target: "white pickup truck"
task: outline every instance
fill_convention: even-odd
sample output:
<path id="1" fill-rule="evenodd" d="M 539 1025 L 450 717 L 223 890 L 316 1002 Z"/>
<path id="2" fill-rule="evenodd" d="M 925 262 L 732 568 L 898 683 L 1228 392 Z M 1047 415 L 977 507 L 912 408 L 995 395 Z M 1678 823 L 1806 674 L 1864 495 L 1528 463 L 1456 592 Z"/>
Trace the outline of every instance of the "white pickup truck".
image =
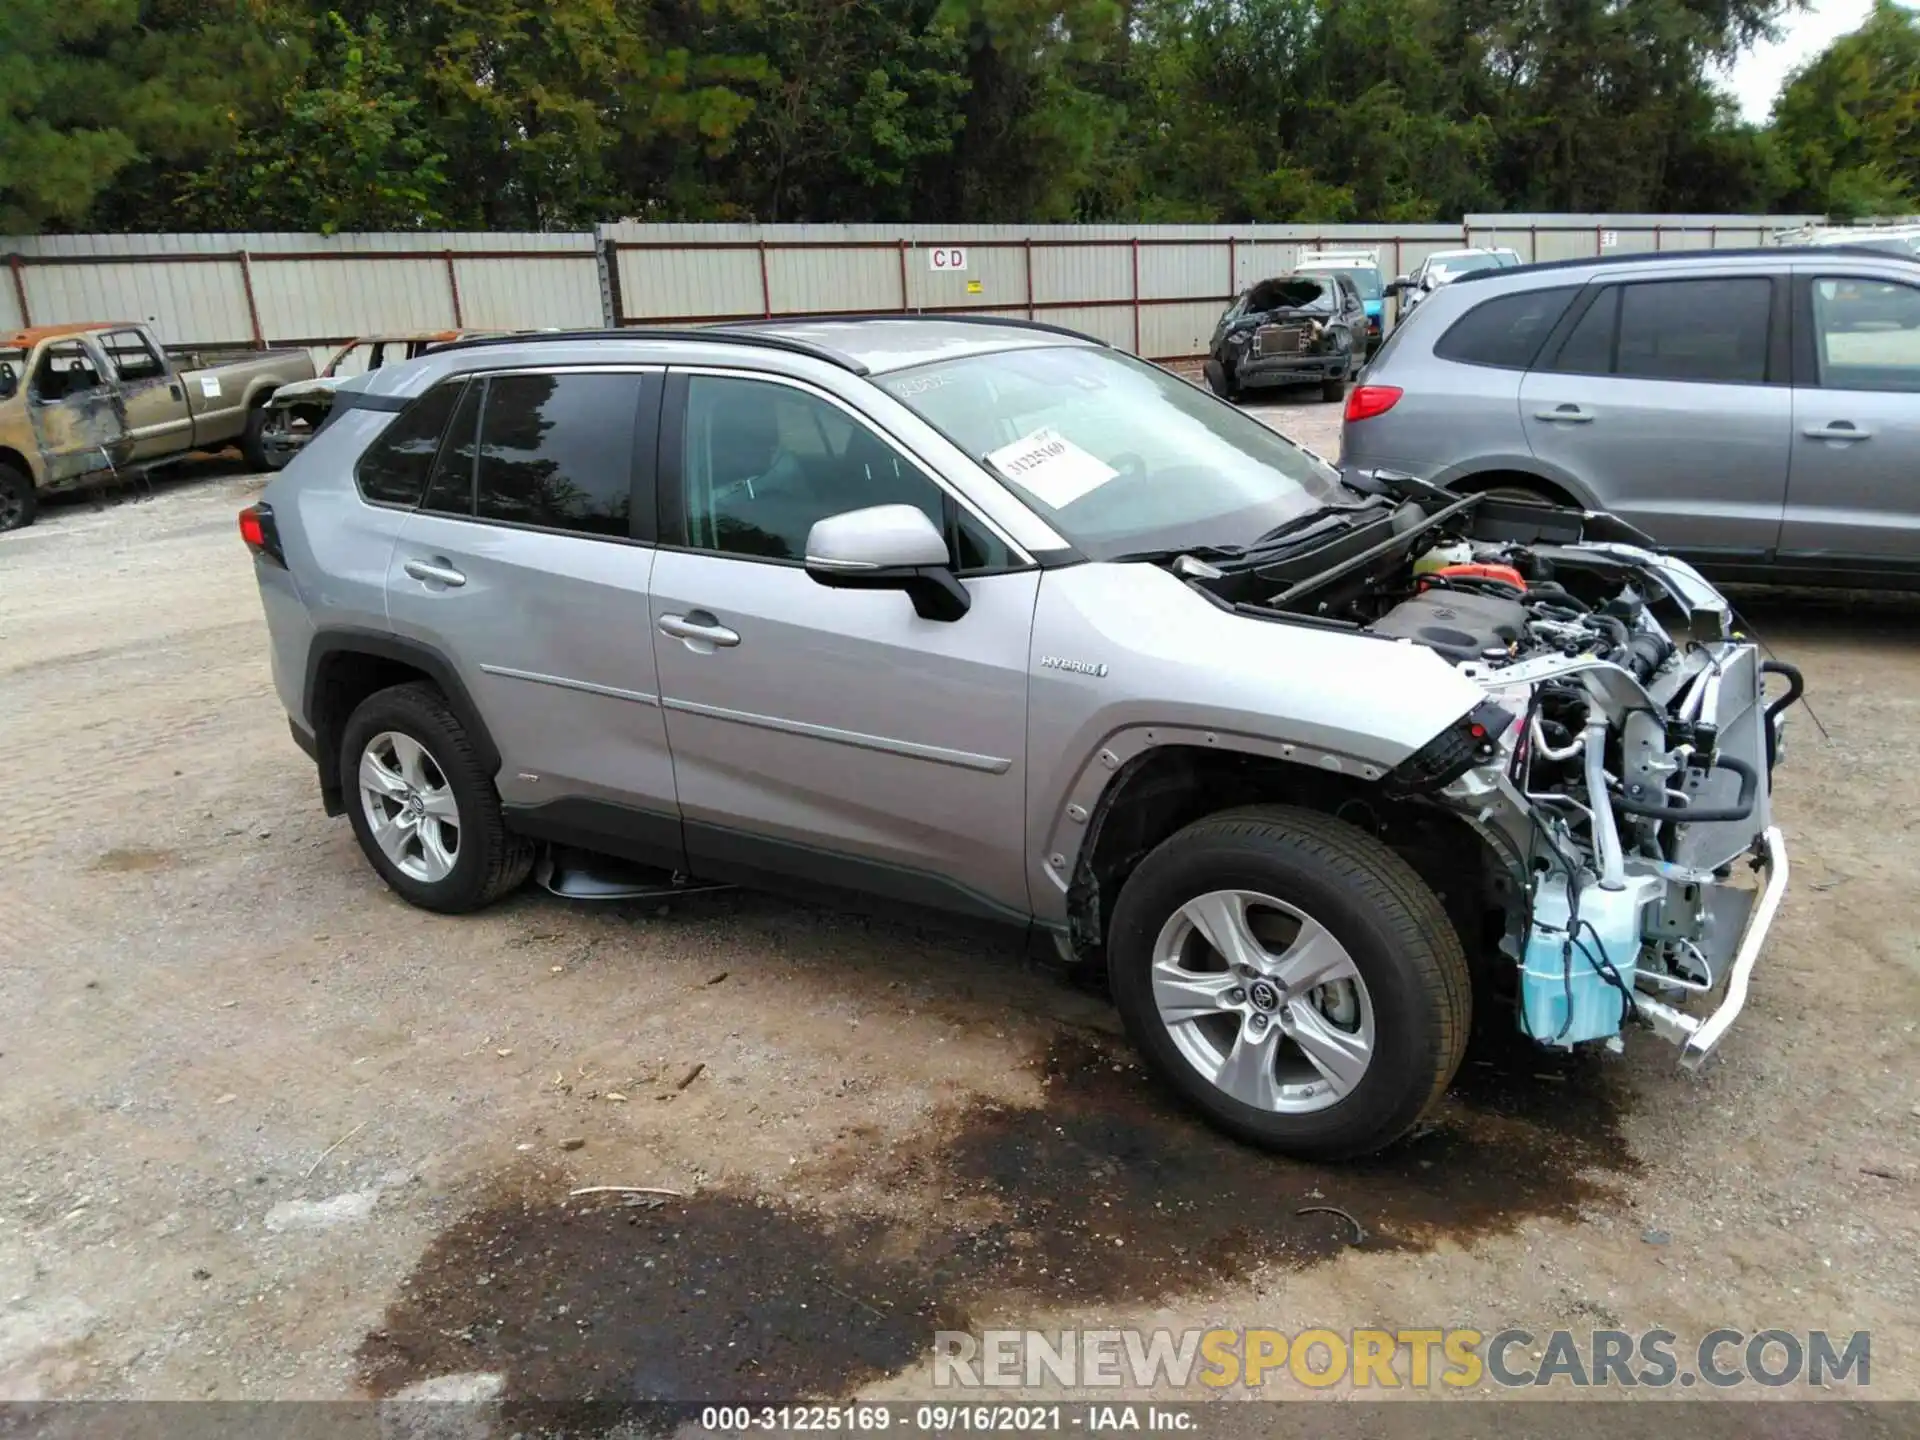
<path id="1" fill-rule="evenodd" d="M 146 326 L 130 322 L 75 322 L 0 333 L 0 532 L 32 523 L 42 493 L 75 488 L 106 477 L 128 477 L 170 462 L 187 453 L 239 443 L 254 464 L 267 469 L 262 442 L 266 399 L 283 384 L 313 378 L 314 366 L 306 350 L 245 351 L 226 357 L 187 356 L 183 365 L 170 358 Z"/>

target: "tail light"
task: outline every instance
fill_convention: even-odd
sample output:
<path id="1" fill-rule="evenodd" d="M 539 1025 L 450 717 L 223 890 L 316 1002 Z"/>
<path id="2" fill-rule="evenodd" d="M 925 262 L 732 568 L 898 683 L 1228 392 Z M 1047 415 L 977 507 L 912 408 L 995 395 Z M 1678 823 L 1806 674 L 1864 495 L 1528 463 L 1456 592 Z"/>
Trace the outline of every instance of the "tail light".
<path id="1" fill-rule="evenodd" d="M 1344 416 L 1345 421 L 1350 423 L 1378 416 L 1393 408 L 1404 393 L 1401 387 L 1369 384 L 1355 387 L 1348 394 Z"/>
<path id="2" fill-rule="evenodd" d="M 244 508 L 239 514 L 238 521 L 241 537 L 252 553 L 282 566 L 285 562 L 279 535 L 271 506 L 264 502 Z"/>

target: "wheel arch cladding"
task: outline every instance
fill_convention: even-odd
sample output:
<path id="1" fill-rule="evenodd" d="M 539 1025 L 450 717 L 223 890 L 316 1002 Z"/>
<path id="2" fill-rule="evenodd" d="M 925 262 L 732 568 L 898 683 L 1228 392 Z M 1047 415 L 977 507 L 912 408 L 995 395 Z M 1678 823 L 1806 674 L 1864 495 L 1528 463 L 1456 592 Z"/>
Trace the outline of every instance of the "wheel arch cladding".
<path id="1" fill-rule="evenodd" d="M 1140 860 L 1172 835 L 1209 816 L 1253 804 L 1285 804 L 1346 820 L 1381 840 L 1412 867 L 1440 900 L 1469 955 L 1478 985 L 1480 965 L 1505 929 L 1505 862 L 1469 824 L 1449 811 L 1389 790 L 1379 780 L 1252 752 L 1178 744 L 1151 747 L 1116 769 L 1088 816 L 1068 891 L 1069 937 L 1079 956 L 1094 960 L 1104 951 L 1119 891 Z"/>
<path id="2" fill-rule="evenodd" d="M 342 814 L 345 803 L 339 751 L 344 728 L 354 709 L 369 696 L 391 686 L 426 680 L 438 688 L 466 732 L 470 745 L 490 776 L 498 771 L 502 759 L 489 731 L 452 663 L 431 647 L 395 636 L 368 632 L 332 630 L 317 633 L 310 647 L 304 691 L 308 722 L 316 738 L 316 761 L 327 815 Z"/>

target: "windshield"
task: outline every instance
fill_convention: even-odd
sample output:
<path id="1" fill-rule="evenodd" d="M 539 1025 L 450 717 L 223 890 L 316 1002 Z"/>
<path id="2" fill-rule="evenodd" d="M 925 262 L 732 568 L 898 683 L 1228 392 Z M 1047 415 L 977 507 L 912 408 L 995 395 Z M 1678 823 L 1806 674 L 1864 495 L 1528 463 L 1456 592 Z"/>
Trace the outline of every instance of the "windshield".
<path id="1" fill-rule="evenodd" d="M 1312 268 L 1304 269 L 1300 273 L 1329 279 L 1336 274 L 1344 275 L 1352 280 L 1364 301 L 1379 300 L 1383 295 L 1383 281 L 1381 272 L 1376 268 L 1343 267 Z"/>
<path id="2" fill-rule="evenodd" d="M 1435 258 L 1429 261 L 1430 271 L 1436 280 L 1450 280 L 1462 275 L 1500 267 L 1500 261 L 1496 256 L 1487 254 Z"/>
<path id="3" fill-rule="evenodd" d="M 1155 366 L 1104 348 L 1062 346 L 1001 352 L 918 366 L 881 377 L 879 383 L 987 467 L 1079 549 L 1098 560 L 1130 553 L 1252 542 L 1269 530 L 1346 496 L 1335 470 L 1245 414 Z"/>
<path id="4" fill-rule="evenodd" d="M 1248 292 L 1245 304 L 1246 313 L 1255 314 L 1280 309 L 1333 309 L 1333 283 L 1327 280 L 1294 275 L 1263 280 Z"/>

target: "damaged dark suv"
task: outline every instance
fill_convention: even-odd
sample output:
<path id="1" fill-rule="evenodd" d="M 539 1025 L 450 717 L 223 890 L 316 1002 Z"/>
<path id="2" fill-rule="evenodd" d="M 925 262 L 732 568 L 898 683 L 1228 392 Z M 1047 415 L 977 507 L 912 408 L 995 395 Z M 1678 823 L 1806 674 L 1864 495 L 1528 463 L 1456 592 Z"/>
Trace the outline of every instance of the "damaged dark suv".
<path id="1" fill-rule="evenodd" d="M 1248 389 L 1318 384 L 1324 401 L 1343 400 L 1348 382 L 1364 362 L 1366 326 L 1364 303 L 1352 282 L 1341 276 L 1290 274 L 1261 281 L 1239 296 L 1217 323 L 1204 369 L 1210 388 L 1220 397 L 1238 401 Z"/>

